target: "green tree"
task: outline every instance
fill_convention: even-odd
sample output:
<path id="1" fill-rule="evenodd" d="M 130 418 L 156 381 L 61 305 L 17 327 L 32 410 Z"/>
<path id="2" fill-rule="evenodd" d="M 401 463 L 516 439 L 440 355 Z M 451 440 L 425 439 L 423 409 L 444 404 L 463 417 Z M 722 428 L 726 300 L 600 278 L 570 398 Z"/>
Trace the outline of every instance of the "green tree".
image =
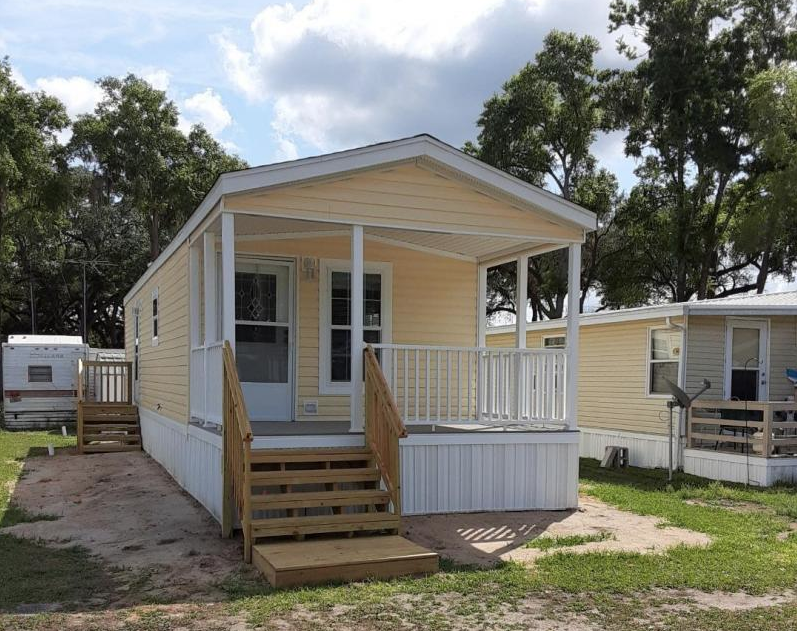
<path id="1" fill-rule="evenodd" d="M 604 244 L 611 229 L 614 207 L 619 199 L 616 180 L 609 172 L 597 168 L 596 161 L 590 150 L 603 123 L 603 114 L 600 75 L 593 62 L 599 46 L 595 38 L 552 30 L 545 38 L 542 49 L 535 58 L 504 84 L 502 92 L 487 100 L 478 122 L 480 129 L 478 144 L 467 143 L 465 150 L 485 161 L 535 185 L 544 186 L 550 183 L 566 199 L 580 203 L 598 214 L 600 229 L 589 236 L 583 250 L 581 305 L 595 283 L 605 258 L 610 255 Z M 567 288 L 567 258 L 565 250 L 531 258 L 528 291 L 533 319 L 562 317 Z M 516 282 L 514 266 L 508 265 L 492 269 L 488 275 L 489 309 L 491 313 L 516 311 L 513 295 Z"/>
<path id="2" fill-rule="evenodd" d="M 42 93 L 28 93 L 12 79 L 9 60 L 5 58 L 0 61 L 0 331 L 21 327 L 30 330 L 36 322 L 36 288 L 34 284 L 38 267 L 52 257 L 51 244 L 58 225 L 64 160 L 57 136 L 69 123 L 63 104 Z"/>
<path id="3" fill-rule="evenodd" d="M 613 123 L 627 128 L 626 153 L 643 160 L 637 172 L 639 182 L 617 220 L 627 238 L 628 247 L 617 260 L 618 269 L 607 277 L 603 301 L 612 307 L 652 300 L 683 301 L 737 293 L 755 288 L 758 282 L 750 276 L 753 263 L 761 264 L 761 252 L 751 256 L 730 247 L 730 232 L 756 183 L 757 174 L 752 168 L 755 150 L 751 141 L 747 84 L 759 72 L 793 54 L 795 12 L 791 0 L 639 0 L 635 2 L 616 0 L 611 4 L 611 28 L 631 27 L 641 38 L 645 48 L 642 54 L 621 42 L 620 47 L 636 64 L 632 71 L 616 72 L 607 89 Z M 772 259 L 762 267 L 763 277 L 782 266 Z"/>
<path id="4" fill-rule="evenodd" d="M 92 114 L 80 116 L 74 124 L 70 150 L 84 165 L 96 172 L 111 196 L 130 212 L 141 218 L 149 236 L 150 258 L 154 260 L 211 185 L 220 172 L 243 168 L 247 165 L 236 157 L 228 155 L 202 127 L 194 127 L 187 139 L 178 127 L 178 109 L 164 94 L 133 74 L 122 79 L 107 77 L 98 81 L 105 95 Z"/>

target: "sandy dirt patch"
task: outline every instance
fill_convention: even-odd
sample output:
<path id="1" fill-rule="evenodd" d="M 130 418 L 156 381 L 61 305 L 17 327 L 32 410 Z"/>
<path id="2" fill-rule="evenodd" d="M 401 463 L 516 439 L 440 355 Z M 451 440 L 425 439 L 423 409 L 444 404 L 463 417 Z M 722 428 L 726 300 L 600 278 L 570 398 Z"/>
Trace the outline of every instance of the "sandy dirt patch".
<path id="1" fill-rule="evenodd" d="M 219 526 L 204 508 L 187 495 L 163 469 L 142 451 L 81 456 L 61 452 L 55 457 L 30 458 L 25 462 L 23 475 L 14 489 L 13 501 L 30 512 L 58 515 L 58 520 L 24 523 L 1 529 L 0 533 L 41 540 L 56 547 L 81 545 L 111 566 L 133 570 L 137 579 L 145 582 L 145 589 L 163 598 L 199 601 L 219 598 L 220 594 L 216 584 L 231 573 L 241 569 L 242 557 L 240 541 L 221 539 Z"/>
<path id="2" fill-rule="evenodd" d="M 680 544 L 700 546 L 709 544 L 711 539 L 705 534 L 674 527 L 662 527 L 663 521 L 659 518 L 637 515 L 613 508 L 591 497 L 581 496 L 579 509 L 564 511 L 534 511 L 495 513 L 476 513 L 407 517 L 403 519 L 407 537 L 419 544 L 431 548 L 458 563 L 490 566 L 502 561 L 513 560 L 529 564 L 542 555 L 563 550 L 577 552 L 617 551 L 647 553 L 657 553 Z M 523 547 L 530 541 L 541 536 L 596 535 L 606 533 L 609 538 L 576 546 L 555 548 L 547 551 Z"/>

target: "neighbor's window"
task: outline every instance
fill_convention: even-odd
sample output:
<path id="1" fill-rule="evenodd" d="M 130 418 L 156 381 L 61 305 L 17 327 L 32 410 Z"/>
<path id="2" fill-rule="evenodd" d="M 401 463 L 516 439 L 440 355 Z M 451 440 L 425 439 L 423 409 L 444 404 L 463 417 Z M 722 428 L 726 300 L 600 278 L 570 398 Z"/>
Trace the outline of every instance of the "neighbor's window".
<path id="1" fill-rule="evenodd" d="M 343 386 L 351 381 L 351 275 L 348 270 L 329 266 L 325 271 L 326 288 L 323 298 L 324 304 L 322 310 L 322 337 L 327 338 L 321 342 L 325 346 L 322 371 L 322 390 L 334 391 L 336 385 Z M 363 281 L 363 340 L 367 343 L 376 344 L 389 341 L 389 335 L 386 330 L 386 317 L 389 307 L 390 288 L 389 271 L 381 266 L 366 266 Z"/>
<path id="2" fill-rule="evenodd" d="M 34 366 L 28 366 L 28 382 L 35 383 L 52 383 L 52 366 L 48 365 L 38 365 Z"/>
<path id="3" fill-rule="evenodd" d="M 565 348 L 566 339 L 565 336 L 547 336 L 543 338 L 543 348 Z"/>
<path id="4" fill-rule="evenodd" d="M 681 338 L 681 331 L 669 329 L 651 329 L 649 344 L 649 366 L 648 395 L 671 395 L 665 380 L 666 379 L 677 385 L 678 378 Z"/>
<path id="5" fill-rule="evenodd" d="M 159 328 L 159 292 L 157 287 L 152 294 L 152 346 L 158 346 Z"/>

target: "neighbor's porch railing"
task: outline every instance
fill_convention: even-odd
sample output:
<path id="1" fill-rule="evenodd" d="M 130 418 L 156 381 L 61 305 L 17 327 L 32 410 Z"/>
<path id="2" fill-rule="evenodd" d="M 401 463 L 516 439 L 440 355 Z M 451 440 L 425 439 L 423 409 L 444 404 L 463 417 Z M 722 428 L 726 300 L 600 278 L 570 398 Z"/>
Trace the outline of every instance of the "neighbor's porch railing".
<path id="1" fill-rule="evenodd" d="M 222 358 L 223 342 L 219 341 L 209 344 L 192 348 L 190 358 L 190 399 L 191 417 L 209 423 L 213 423 L 218 425 L 222 423 L 222 378 L 223 362 Z"/>
<path id="2" fill-rule="evenodd" d="M 386 344 L 374 344 L 402 420 L 408 424 L 466 423 L 499 424 L 549 423 L 558 425 L 566 422 L 565 397 L 566 353 L 565 349 L 524 349 L 457 347 Z"/>
<path id="3" fill-rule="evenodd" d="M 797 402 L 753 401 L 712 401 L 702 400 L 695 403 L 689 411 L 687 426 L 687 447 L 733 453 L 747 453 L 754 455 L 768 457 L 797 453 L 797 424 L 795 420 L 797 409 Z"/>

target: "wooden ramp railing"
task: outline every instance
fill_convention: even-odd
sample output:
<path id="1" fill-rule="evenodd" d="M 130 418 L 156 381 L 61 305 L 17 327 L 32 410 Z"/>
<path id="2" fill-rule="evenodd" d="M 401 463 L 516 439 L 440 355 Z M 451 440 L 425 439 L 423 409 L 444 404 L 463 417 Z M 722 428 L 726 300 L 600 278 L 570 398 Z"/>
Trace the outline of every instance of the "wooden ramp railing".
<path id="1" fill-rule="evenodd" d="M 241 388 L 234 356 L 229 342 L 225 340 L 222 353 L 223 360 L 222 383 L 223 449 L 223 501 L 222 532 L 224 537 L 230 537 L 233 531 L 236 509 L 241 523 L 244 541 L 244 558 L 247 563 L 251 562 L 252 539 L 251 518 L 251 460 L 252 428 Z"/>
<path id="2" fill-rule="evenodd" d="M 79 453 L 93 453 L 140 450 L 142 445 L 138 411 L 133 401 L 132 370 L 132 362 L 85 360 L 80 359 L 78 363 L 77 374 L 77 438 Z"/>
<path id="3" fill-rule="evenodd" d="M 396 403 L 380 366 L 373 348 L 369 344 L 364 351 L 365 367 L 365 433 L 366 443 L 373 453 L 381 472 L 383 481 L 390 495 L 394 514 L 401 517 L 401 479 L 399 439 L 407 436 L 407 431 L 399 413 Z"/>

